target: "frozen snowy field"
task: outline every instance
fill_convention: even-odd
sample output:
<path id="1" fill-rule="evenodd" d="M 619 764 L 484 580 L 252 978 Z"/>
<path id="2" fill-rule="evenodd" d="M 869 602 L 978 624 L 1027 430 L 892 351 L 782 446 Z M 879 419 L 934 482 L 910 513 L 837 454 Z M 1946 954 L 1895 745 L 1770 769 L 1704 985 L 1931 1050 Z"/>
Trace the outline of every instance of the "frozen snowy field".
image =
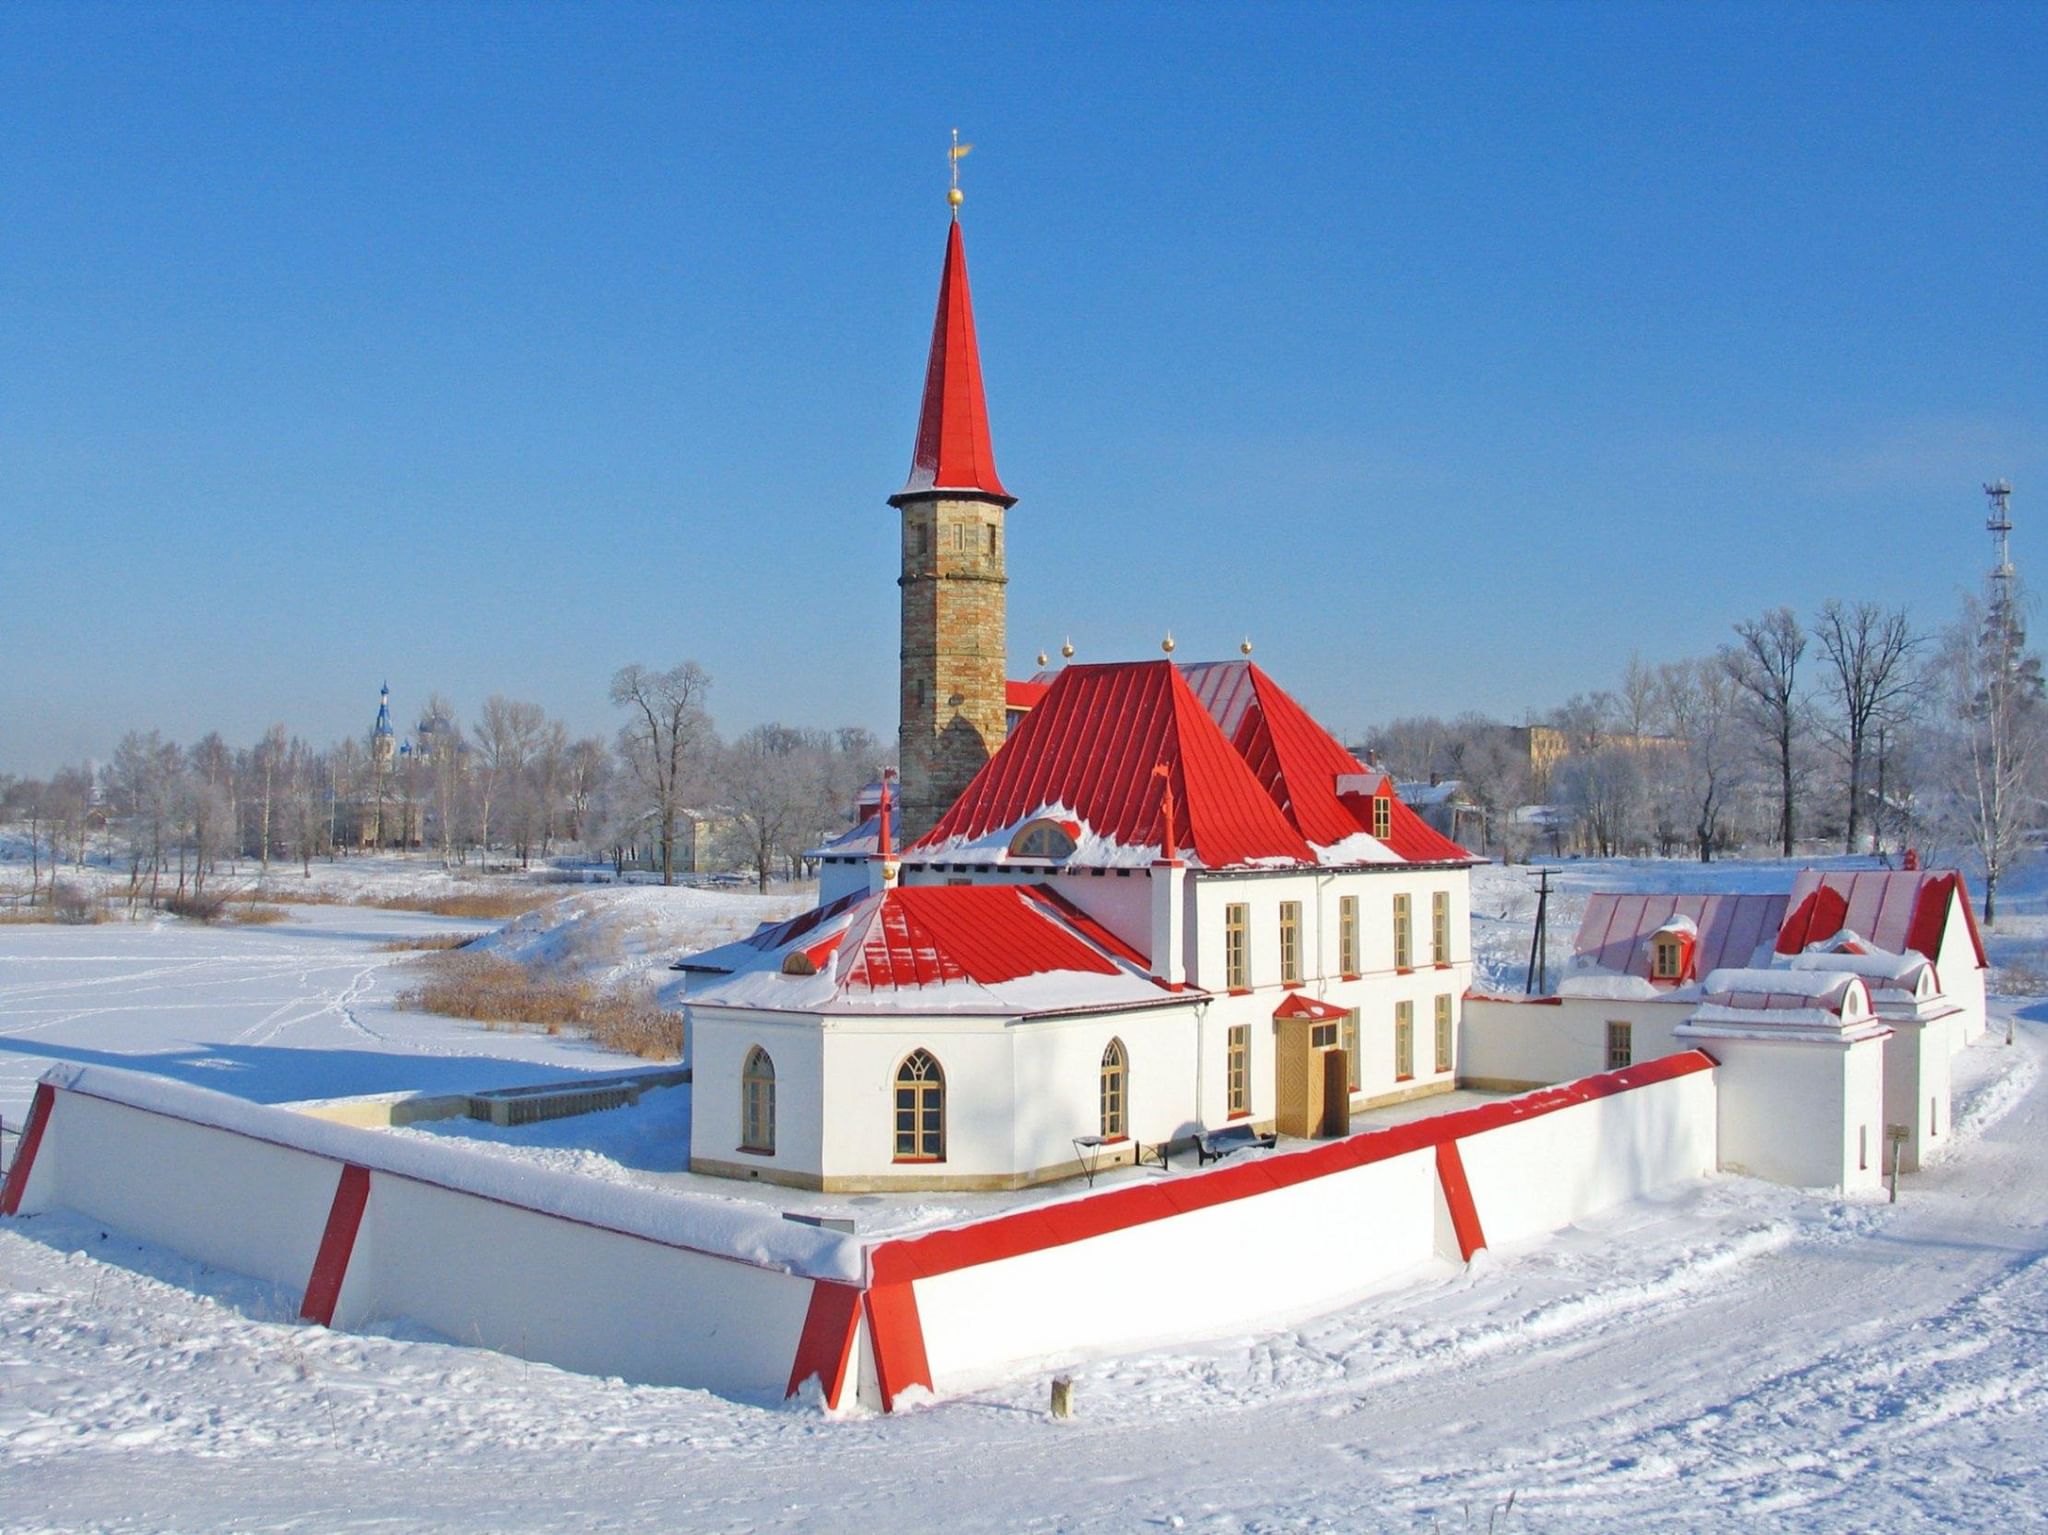
<path id="1" fill-rule="evenodd" d="M 0 1227 L 0 1529 L 462 1529 L 1485 1530 L 1489 1511 L 1515 1494 L 1511 1530 L 2027 1528 L 2048 1516 L 2048 1366 L 2038 1344 L 2048 1304 L 2048 1026 L 2028 1018 L 2013 1049 L 1988 1043 L 1961 1060 L 1958 1143 L 1890 1208 L 1714 1178 L 1536 1247 L 1489 1254 L 1456 1281 L 1389 1294 L 1291 1331 L 1095 1363 L 1078 1372 L 1078 1420 L 1046 1422 L 1043 1378 L 902 1416 L 829 1424 L 813 1413 L 580 1377 L 432 1338 L 334 1335 L 294 1323 L 295 1296 L 193 1266 L 60 1216 Z M 462 927 L 449 919 L 322 906 L 271 928 L 0 928 L 0 1111 L 13 1121 L 47 1060 L 112 1060 L 265 1100 L 509 1080 L 622 1064 L 585 1046 L 392 1011 L 392 936 Z M 1512 911 L 1478 940 L 1511 954 L 1528 932 Z M 1573 888 L 1628 872 L 1586 866 Z M 1576 910 L 1555 929 L 1554 954 L 1566 947 Z"/>

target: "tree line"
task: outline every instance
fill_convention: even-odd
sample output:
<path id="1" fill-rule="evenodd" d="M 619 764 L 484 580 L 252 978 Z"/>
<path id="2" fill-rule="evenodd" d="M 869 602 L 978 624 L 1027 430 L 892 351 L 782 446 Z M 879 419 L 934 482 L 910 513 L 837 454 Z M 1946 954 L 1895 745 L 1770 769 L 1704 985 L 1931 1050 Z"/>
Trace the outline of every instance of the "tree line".
<path id="1" fill-rule="evenodd" d="M 614 737 L 576 738 L 538 704 L 495 694 L 466 722 L 441 693 L 430 695 L 413 739 L 349 737 L 320 748 L 278 723 L 244 747 L 212 733 L 186 745 L 152 730 L 125 733 L 106 764 L 69 766 L 43 779 L 0 776 L 0 821 L 31 867 L 30 899 L 53 898 L 56 868 L 110 855 L 125 873 L 131 904 L 203 896 L 224 866 L 268 876 L 274 865 L 295 864 L 308 875 L 314 860 L 395 847 L 433 852 L 450 868 L 572 855 L 654 870 L 669 884 L 692 868 L 750 871 L 764 891 L 772 878 L 803 873 L 805 851 L 845 828 L 860 790 L 889 760 L 880 742 L 862 728 L 825 730 L 766 723 L 724 740 L 707 709 L 712 679 L 692 661 L 663 670 L 631 665 L 616 673 L 609 693 L 622 721 Z"/>
<path id="2" fill-rule="evenodd" d="M 1916 627 L 1903 607 L 1831 599 L 1805 620 L 1785 606 L 1733 624 L 1729 641 L 1710 654 L 1651 664 L 1632 654 L 1615 689 L 1577 694 L 1561 707 L 1515 727 L 1482 715 L 1398 718 L 1370 734 L 1368 746 L 1399 779 L 1455 780 L 1479 814 L 1488 849 L 1513 859 L 1546 853 L 1695 855 L 1702 860 L 1754 845 L 1787 857 L 1821 844 L 1857 853 L 1968 851 L 1979 863 L 1986 918 L 1995 920 L 1997 885 L 2043 822 L 2048 725 L 2040 657 L 2026 643 L 2027 598 L 2009 574 L 1986 599 L 1967 598 L 1954 622 L 1932 633 Z"/>

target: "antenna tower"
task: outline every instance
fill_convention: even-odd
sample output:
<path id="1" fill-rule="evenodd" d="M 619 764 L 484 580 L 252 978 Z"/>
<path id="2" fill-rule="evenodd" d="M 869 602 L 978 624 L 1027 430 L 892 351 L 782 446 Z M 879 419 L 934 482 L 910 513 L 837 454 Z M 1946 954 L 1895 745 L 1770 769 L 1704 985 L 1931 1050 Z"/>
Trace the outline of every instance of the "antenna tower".
<path id="1" fill-rule="evenodd" d="M 2015 572 L 2009 556 L 2009 538 L 2013 525 L 2010 519 L 2009 502 L 2012 487 L 2009 481 L 2001 479 L 1984 485 L 1984 491 L 1990 503 L 1990 512 L 1986 525 L 1995 540 L 1996 560 L 1991 572 L 1994 595 L 2009 589 L 2009 584 Z"/>

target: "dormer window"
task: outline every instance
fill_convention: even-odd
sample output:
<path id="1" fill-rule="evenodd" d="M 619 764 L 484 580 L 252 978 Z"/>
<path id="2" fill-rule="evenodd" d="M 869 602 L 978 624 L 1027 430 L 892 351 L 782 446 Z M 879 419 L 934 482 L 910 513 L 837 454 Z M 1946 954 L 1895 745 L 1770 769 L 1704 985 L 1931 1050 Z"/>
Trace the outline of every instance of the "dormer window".
<path id="1" fill-rule="evenodd" d="M 817 966 L 808 954 L 801 950 L 793 950 L 785 958 L 781 967 L 781 973 L 790 976 L 811 976 L 817 974 Z"/>
<path id="2" fill-rule="evenodd" d="M 1676 980 L 1681 977 L 1683 953 L 1681 941 L 1675 936 L 1661 936 L 1653 939 L 1653 978 L 1661 980 Z"/>
<path id="3" fill-rule="evenodd" d="M 1012 838 L 1008 851 L 1010 857 L 1062 860 L 1072 856 L 1077 846 L 1075 831 L 1070 824 L 1047 818 L 1039 818 L 1026 823 Z"/>
<path id="4" fill-rule="evenodd" d="M 1391 835 L 1391 799 L 1383 794 L 1374 797 L 1372 804 L 1372 836 L 1383 841 Z"/>

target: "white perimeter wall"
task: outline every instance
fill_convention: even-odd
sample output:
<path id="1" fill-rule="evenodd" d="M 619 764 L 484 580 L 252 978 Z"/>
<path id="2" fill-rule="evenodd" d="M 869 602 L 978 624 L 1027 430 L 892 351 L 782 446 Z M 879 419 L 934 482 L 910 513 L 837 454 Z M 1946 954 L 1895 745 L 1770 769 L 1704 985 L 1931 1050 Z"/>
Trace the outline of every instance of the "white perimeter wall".
<path id="1" fill-rule="evenodd" d="M 58 1204 L 190 1258 L 302 1292 L 311 1273 L 340 1176 L 340 1162 L 84 1095 L 59 1091 L 36 1161 L 38 1206 Z"/>
<path id="2" fill-rule="evenodd" d="M 1028 1366 L 1291 1321 L 1348 1303 L 1403 1275 L 1459 1257 L 1448 1243 L 1433 1147 L 1274 1190 L 1077 1241 L 913 1280 L 935 1390 L 961 1391 Z M 1489 1244 L 1517 1241 L 1553 1230 L 1610 1205 L 1713 1170 L 1716 1159 L 1716 1072 L 1703 1070 L 1462 1137 L 1458 1142 L 1478 1216 Z"/>
<path id="3" fill-rule="evenodd" d="M 1490 1245 L 1505 1245 L 1554 1231 L 1592 1213 L 1687 1178 L 1703 1176 L 1716 1169 L 1716 1073 L 1700 1071 L 1646 1088 L 1620 1093 L 1464 1138 L 1459 1144 L 1470 1190 Z"/>
<path id="4" fill-rule="evenodd" d="M 813 1287 L 811 1280 L 684 1250 L 394 1176 L 373 1173 L 367 1210 L 334 1320 L 337 1326 L 359 1328 L 374 1321 L 404 1318 L 456 1340 L 583 1372 L 641 1383 L 699 1387 L 758 1401 L 781 1400 Z"/>
<path id="5" fill-rule="evenodd" d="M 1033 1362 L 1124 1352 L 1153 1344 L 1284 1322 L 1343 1304 L 1437 1259 L 1434 1151 L 1423 1150 L 1300 1184 L 1072 1243 L 914 1281 L 934 1389 L 944 1393 L 966 1389 Z"/>

